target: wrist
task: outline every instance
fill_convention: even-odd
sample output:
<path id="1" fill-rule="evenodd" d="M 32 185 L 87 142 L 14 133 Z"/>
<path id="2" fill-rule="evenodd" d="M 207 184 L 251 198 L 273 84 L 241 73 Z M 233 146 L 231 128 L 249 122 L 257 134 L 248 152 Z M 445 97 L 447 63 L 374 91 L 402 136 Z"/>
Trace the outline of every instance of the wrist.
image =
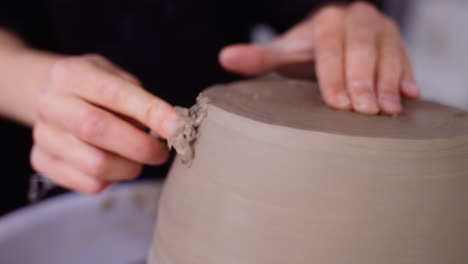
<path id="1" fill-rule="evenodd" d="M 5 32 L 0 28 L 0 60 L 0 116 L 2 116 L 29 126 L 33 125 L 35 118 L 35 105 L 37 90 L 41 87 L 46 84 L 49 73 L 56 60 L 62 56 L 30 48 L 23 41 L 11 34 L 1 34 Z"/>

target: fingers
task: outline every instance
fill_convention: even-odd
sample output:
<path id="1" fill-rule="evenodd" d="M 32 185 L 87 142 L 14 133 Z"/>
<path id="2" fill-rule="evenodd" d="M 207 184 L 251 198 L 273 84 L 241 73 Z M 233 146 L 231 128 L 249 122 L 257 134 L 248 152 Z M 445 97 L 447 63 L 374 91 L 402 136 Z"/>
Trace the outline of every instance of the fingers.
<path id="1" fill-rule="evenodd" d="M 70 93 L 75 96 L 112 111 L 134 119 L 147 126 L 156 133 L 165 138 L 169 137 L 176 128 L 177 116 L 172 106 L 133 83 L 129 82 L 103 71 L 98 70 L 87 62 L 76 58 L 69 58 L 57 62 L 52 71 L 52 80 L 50 86 L 60 89 L 67 87 L 66 93 Z M 71 81 L 76 80 L 76 76 L 81 76 L 81 82 Z"/>
<path id="2" fill-rule="evenodd" d="M 305 21 L 300 23 L 283 35 L 277 38 L 267 45 L 264 46 L 251 44 L 237 44 L 228 46 L 222 49 L 219 55 L 219 63 L 227 70 L 238 73 L 248 75 L 257 75 L 262 74 L 282 68 L 297 64 L 309 65 L 313 58 L 314 53 L 311 45 L 312 33 L 310 29 L 311 21 Z M 309 77 L 312 68 L 308 68 L 307 74 Z"/>
<path id="3" fill-rule="evenodd" d="M 412 65 L 411 66 L 411 61 L 407 51 L 406 47 L 402 47 L 403 57 L 402 55 L 403 65 L 403 72 L 401 81 L 400 86 L 401 91 L 405 96 L 409 98 L 414 99 L 418 98 L 420 95 L 420 90 L 416 83 Z"/>
<path id="4" fill-rule="evenodd" d="M 347 88 L 349 92 L 354 110 L 360 113 L 367 114 L 375 114 L 379 112 L 379 107 L 377 103 L 377 99 L 374 86 L 375 80 L 375 74 L 377 58 L 377 49 L 376 45 L 377 39 L 377 28 L 375 28 L 377 23 L 377 12 L 371 7 L 366 4 L 354 5 L 350 9 L 349 14 L 346 20 L 346 31 L 345 36 L 346 56 L 345 60 Z"/>
<path id="5" fill-rule="evenodd" d="M 390 114 L 397 114 L 402 111 L 401 96 L 415 98 L 419 97 L 419 89 L 416 84 L 409 57 L 405 48 L 397 26 L 388 18 L 371 5 L 363 2 L 357 2 L 347 6 L 329 6 L 322 8 L 309 18 L 298 24 L 266 46 L 248 45 L 234 45 L 226 47 L 220 54 L 220 63 L 228 70 L 247 75 L 255 75 L 275 70 L 290 77 L 299 78 L 310 78 L 314 70 L 311 63 L 315 61 L 315 71 L 324 101 L 333 108 L 344 110 L 352 110 L 365 114 L 376 114 L 380 112 Z"/>
<path id="6" fill-rule="evenodd" d="M 237 44 L 226 47 L 220 52 L 219 59 L 220 64 L 226 69 L 230 71 L 242 74 L 249 75 L 257 75 L 262 74 L 266 72 L 272 71 L 277 65 L 277 59 L 275 58 L 275 54 L 270 51 L 266 48 L 258 45 L 241 44 Z"/>
<path id="7" fill-rule="evenodd" d="M 366 114 L 375 114 L 380 111 L 389 114 L 398 114 L 402 112 L 401 94 L 414 99 L 419 96 L 419 90 L 415 83 L 411 65 L 397 26 L 394 22 L 384 16 L 368 4 L 356 3 L 351 6 L 347 22 L 347 38 L 346 45 L 347 61 L 346 70 L 348 90 L 351 95 L 354 110 Z"/>
<path id="8" fill-rule="evenodd" d="M 168 156 L 167 148 L 148 134 L 136 128 L 123 120 L 108 112 L 72 97 L 65 97 L 61 98 L 55 98 L 47 100 L 41 105 L 39 114 L 41 119 L 50 124 L 61 128 L 73 134 L 79 139 L 92 145 L 103 149 L 139 163 L 152 164 L 157 164 L 161 162 L 162 158 Z"/>
<path id="9" fill-rule="evenodd" d="M 397 27 L 394 23 L 387 19 L 384 31 L 379 42 L 379 63 L 377 73 L 377 87 L 378 101 L 382 112 L 389 114 L 399 114 L 402 110 L 399 88 L 403 70 L 402 61 L 401 41 Z"/>
<path id="10" fill-rule="evenodd" d="M 315 18 L 314 25 L 317 29 L 313 40 L 316 44 L 316 68 L 317 76 L 322 95 L 327 104 L 335 108 L 348 111 L 351 107 L 351 102 L 345 86 L 344 71 L 344 66 L 343 25 L 342 18 L 343 9 L 329 9 Z"/>
<path id="11" fill-rule="evenodd" d="M 91 177 L 109 182 L 132 179 L 139 175 L 141 168 L 140 164 L 123 158 L 113 154 L 93 147 L 77 139 L 70 134 L 48 125 L 43 122 L 34 128 L 34 138 L 36 146 L 42 150 L 59 159 L 74 168 Z"/>
<path id="12" fill-rule="evenodd" d="M 37 147 L 33 147 L 31 154 L 31 163 L 34 169 L 47 177 L 55 183 L 59 185 L 85 193 L 95 194 L 103 190 L 109 183 L 89 176 L 69 166 L 64 162 L 54 157 Z"/>
<path id="13" fill-rule="evenodd" d="M 177 117 L 171 105 L 143 90 L 137 78 L 98 55 L 83 55 L 59 60 L 52 69 L 47 82 L 43 89 L 38 90 L 36 109 L 37 117 L 34 129 L 34 147 L 30 157 L 34 168 L 60 185 L 87 193 L 96 193 L 115 181 L 130 179 L 136 177 L 144 164 L 159 165 L 168 159 L 169 153 L 165 144 L 155 139 L 143 130 L 149 128 L 163 137 L 170 136 L 176 125 Z"/>

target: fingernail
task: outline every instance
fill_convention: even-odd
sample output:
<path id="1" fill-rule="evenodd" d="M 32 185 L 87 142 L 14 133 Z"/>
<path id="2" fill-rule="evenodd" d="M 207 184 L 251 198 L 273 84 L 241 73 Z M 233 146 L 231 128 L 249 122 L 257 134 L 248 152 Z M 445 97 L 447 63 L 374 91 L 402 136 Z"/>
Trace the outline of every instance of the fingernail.
<path id="1" fill-rule="evenodd" d="M 357 101 L 354 107 L 358 112 L 370 114 L 374 114 L 378 112 L 379 111 L 375 98 L 372 94 L 367 93 L 360 95 L 357 99 Z"/>
<path id="2" fill-rule="evenodd" d="M 338 94 L 337 94 L 335 98 L 336 102 L 339 107 L 346 108 L 350 106 L 351 102 L 347 94 L 343 92 Z"/>
<path id="3" fill-rule="evenodd" d="M 397 114 L 401 112 L 402 108 L 399 96 L 387 94 L 383 94 L 379 96 L 379 99 L 382 107 L 385 112 L 392 114 Z"/>

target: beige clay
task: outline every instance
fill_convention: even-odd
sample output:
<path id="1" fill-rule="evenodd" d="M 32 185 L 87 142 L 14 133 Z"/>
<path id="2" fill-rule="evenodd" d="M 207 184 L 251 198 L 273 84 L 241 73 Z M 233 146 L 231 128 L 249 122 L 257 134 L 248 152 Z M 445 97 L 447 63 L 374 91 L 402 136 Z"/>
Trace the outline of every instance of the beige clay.
<path id="1" fill-rule="evenodd" d="M 179 118 L 176 130 L 173 134 L 168 140 L 168 145 L 169 149 L 174 148 L 179 156 L 181 161 L 185 165 L 190 166 L 190 165 L 194 158 L 194 143 L 199 136 L 198 128 L 201 124 L 202 120 L 206 117 L 208 104 L 208 98 L 201 95 L 197 98 L 197 103 L 189 109 L 180 107 L 176 107 L 175 110 L 178 114 Z"/>
<path id="2" fill-rule="evenodd" d="M 156 264 L 442 264 L 468 264 L 468 117 L 466 112 L 429 102 L 406 102 L 404 115 L 396 117 L 381 116 L 371 117 L 331 110 L 322 103 L 316 87 L 307 82 L 276 80 L 259 80 L 214 87 L 202 93 L 209 99 L 207 115 L 199 128 L 199 137 L 194 146 L 195 156 L 190 167 L 183 165 L 177 157 L 163 190 L 153 245 L 149 255 L 149 263 Z"/>

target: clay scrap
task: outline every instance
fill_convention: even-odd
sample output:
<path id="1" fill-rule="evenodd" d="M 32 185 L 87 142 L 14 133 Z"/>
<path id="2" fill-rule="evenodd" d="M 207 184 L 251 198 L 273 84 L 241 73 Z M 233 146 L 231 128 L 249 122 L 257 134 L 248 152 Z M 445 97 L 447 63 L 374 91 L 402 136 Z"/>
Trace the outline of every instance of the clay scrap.
<path id="1" fill-rule="evenodd" d="M 179 156 L 181 157 L 181 161 L 184 165 L 189 166 L 194 158 L 195 153 L 193 145 L 195 140 L 199 137 L 198 128 L 203 120 L 206 116 L 208 103 L 208 98 L 200 94 L 197 98 L 197 103 L 190 108 L 176 107 L 175 110 L 179 116 L 179 119 L 176 131 L 168 140 L 168 145 L 169 149 L 174 148 Z"/>

